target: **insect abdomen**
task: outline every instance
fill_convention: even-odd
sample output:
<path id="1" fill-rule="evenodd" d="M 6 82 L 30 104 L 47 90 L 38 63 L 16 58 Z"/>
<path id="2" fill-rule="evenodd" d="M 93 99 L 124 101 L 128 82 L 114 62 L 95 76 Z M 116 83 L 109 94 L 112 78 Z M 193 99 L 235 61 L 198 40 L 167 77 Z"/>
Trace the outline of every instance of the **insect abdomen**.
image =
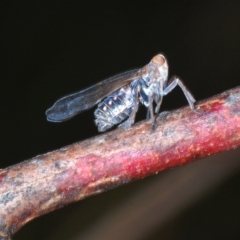
<path id="1" fill-rule="evenodd" d="M 132 114 L 133 110 L 134 101 L 130 86 L 127 86 L 115 92 L 98 104 L 98 108 L 95 110 L 94 114 L 96 118 L 95 122 L 98 127 L 99 132 L 103 132 L 116 125 L 120 123 L 127 118 Z"/>

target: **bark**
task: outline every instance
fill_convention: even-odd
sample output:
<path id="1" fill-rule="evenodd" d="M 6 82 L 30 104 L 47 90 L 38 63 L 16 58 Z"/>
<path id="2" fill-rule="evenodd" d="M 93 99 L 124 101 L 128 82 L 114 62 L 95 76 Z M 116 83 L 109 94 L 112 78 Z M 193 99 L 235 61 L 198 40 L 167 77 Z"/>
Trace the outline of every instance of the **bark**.
<path id="1" fill-rule="evenodd" d="M 105 191 L 133 180 L 140 179 L 168 168 L 181 165 L 207 156 L 238 147 L 240 143 L 240 88 L 235 88 L 196 104 L 196 111 L 192 111 L 189 107 L 170 112 L 163 113 L 158 117 L 156 129 L 152 130 L 150 121 L 145 121 L 137 124 L 128 130 L 118 129 L 46 154 L 40 155 L 28 160 L 0 171 L 0 239 L 11 239 L 12 235 L 30 220 L 70 203 Z"/>

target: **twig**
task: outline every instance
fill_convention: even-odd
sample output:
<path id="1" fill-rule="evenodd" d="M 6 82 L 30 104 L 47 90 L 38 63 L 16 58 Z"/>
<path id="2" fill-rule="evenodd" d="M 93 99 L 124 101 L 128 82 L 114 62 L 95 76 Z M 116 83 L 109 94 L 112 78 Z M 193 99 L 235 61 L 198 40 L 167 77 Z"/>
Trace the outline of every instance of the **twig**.
<path id="1" fill-rule="evenodd" d="M 203 101 L 196 105 L 196 113 L 187 107 L 171 112 L 161 114 L 157 120 L 157 128 L 152 130 L 150 122 L 146 121 L 135 125 L 129 130 L 118 129 L 46 154 L 37 156 L 29 160 L 2 170 L 0 172 L 0 239 L 8 239 L 27 222 L 39 216 L 59 208 L 67 204 L 107 190 L 136 179 L 140 179 L 168 168 L 181 165 L 210 155 L 236 147 L 240 145 L 240 88 L 235 88 L 207 100 Z"/>

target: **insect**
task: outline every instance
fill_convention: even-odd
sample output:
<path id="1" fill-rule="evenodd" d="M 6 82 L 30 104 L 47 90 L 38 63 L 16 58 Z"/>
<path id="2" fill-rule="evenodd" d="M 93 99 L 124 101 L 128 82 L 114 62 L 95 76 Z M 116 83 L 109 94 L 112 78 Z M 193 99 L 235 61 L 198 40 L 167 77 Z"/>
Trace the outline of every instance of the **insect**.
<path id="1" fill-rule="evenodd" d="M 121 127 L 128 128 L 134 123 L 136 114 L 140 103 L 144 105 L 148 109 L 147 118 L 151 118 L 152 125 L 154 126 L 155 122 L 155 117 L 159 112 L 163 97 L 173 90 L 177 85 L 181 88 L 192 110 L 194 109 L 195 99 L 185 86 L 181 80 L 177 76 L 172 77 L 168 84 L 168 66 L 166 58 L 162 54 L 158 54 L 151 59 L 150 63 L 146 65 L 142 68 L 129 71 L 122 73 L 107 79 L 79 92 L 71 94 L 60 99 L 53 104 L 53 106 L 46 111 L 47 120 L 53 122 L 63 122 L 84 111 L 91 108 L 98 103 L 98 106 L 94 113 L 95 117 L 95 122 L 98 128 L 99 132 L 103 132 L 118 124 Z M 156 105 L 155 112 L 153 108 L 154 103 Z"/>

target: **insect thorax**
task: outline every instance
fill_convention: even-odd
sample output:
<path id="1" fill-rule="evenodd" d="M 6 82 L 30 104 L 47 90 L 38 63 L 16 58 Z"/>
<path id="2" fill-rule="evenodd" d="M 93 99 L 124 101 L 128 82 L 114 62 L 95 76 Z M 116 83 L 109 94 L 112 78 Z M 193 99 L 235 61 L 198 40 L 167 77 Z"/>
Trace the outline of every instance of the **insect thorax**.
<path id="1" fill-rule="evenodd" d="M 102 101 L 102 102 L 98 104 L 98 108 L 95 110 L 94 114 L 96 118 L 95 122 L 98 127 L 98 130 L 101 132 L 105 131 L 114 126 L 120 123 L 130 116 L 133 110 L 134 103 L 134 99 L 132 94 L 132 90 L 130 86 L 131 85 L 128 85 L 113 93 Z"/>
<path id="2" fill-rule="evenodd" d="M 148 108 L 151 103 L 151 99 L 157 103 L 159 101 L 160 97 L 163 93 L 164 85 L 166 84 L 168 71 L 159 67 L 152 63 L 151 63 L 146 66 L 145 65 L 146 71 L 146 72 L 138 82 L 137 82 L 139 90 L 139 101 Z"/>

